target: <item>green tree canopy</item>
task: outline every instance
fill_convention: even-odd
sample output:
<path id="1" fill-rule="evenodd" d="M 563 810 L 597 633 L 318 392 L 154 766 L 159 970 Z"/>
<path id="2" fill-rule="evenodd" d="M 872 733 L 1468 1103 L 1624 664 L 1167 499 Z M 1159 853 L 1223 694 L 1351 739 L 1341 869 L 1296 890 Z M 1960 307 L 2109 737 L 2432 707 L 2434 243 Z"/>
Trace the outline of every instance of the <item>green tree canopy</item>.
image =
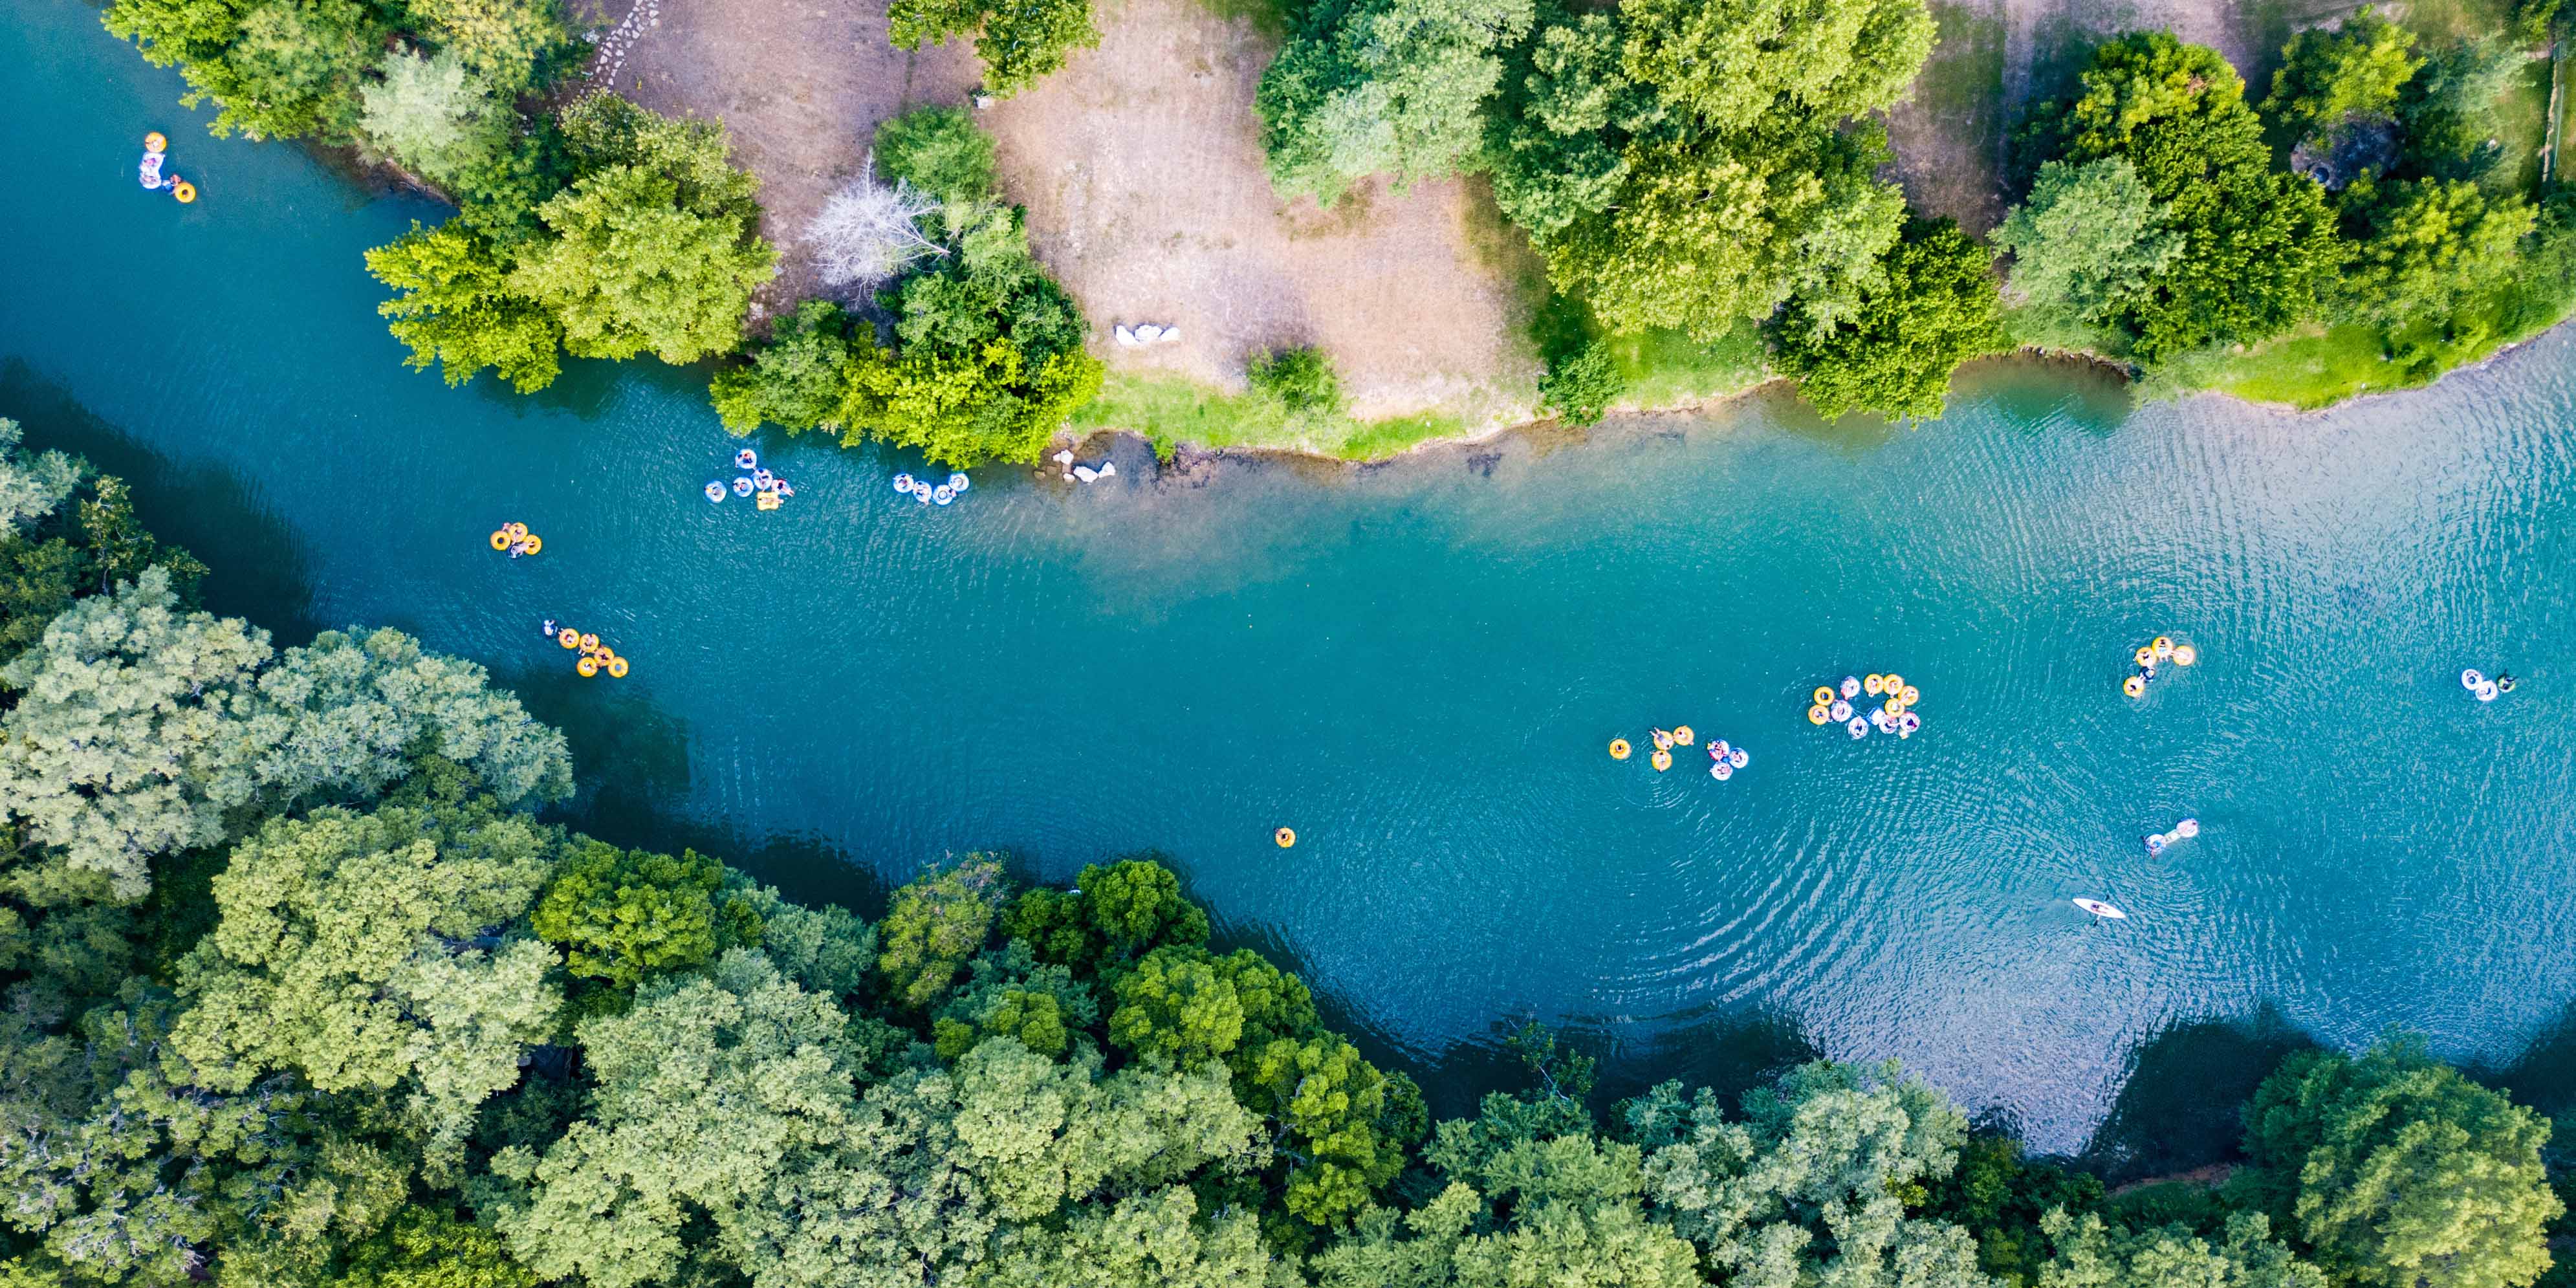
<path id="1" fill-rule="evenodd" d="M 1000 863 L 988 855 L 972 854 L 957 862 L 929 870 L 897 890 L 879 927 L 881 937 L 876 965 L 887 997 L 902 1009 L 916 1012 L 928 1009 L 946 993 L 960 971 L 983 947 L 998 917 L 1004 899 L 1005 883 Z"/>
<path id="2" fill-rule="evenodd" d="M 1318 0 L 1306 6 L 1287 43 L 1265 71 L 1255 98 L 1273 182 L 1280 190 L 1330 204 L 1367 175 L 1386 174 L 1400 187 L 1422 179 L 1446 177 L 1468 163 L 1480 149 L 1483 131 L 1479 105 L 1501 84 L 1503 48 L 1527 32 L 1534 14 L 1531 0 Z"/>
<path id="3" fill-rule="evenodd" d="M 2459 306 L 2495 288 L 2516 270 L 2518 245 L 2536 227 L 2537 213 L 2521 196 L 2491 199 L 2469 180 L 2399 180 L 2383 183 L 2365 177 L 2345 192 L 2346 227 L 2355 234 L 2338 293 L 2356 313 L 2393 323 L 2451 315 Z"/>
<path id="4" fill-rule="evenodd" d="M 721 948 L 760 941 L 758 915 L 747 905 L 717 899 L 725 880 L 724 864 L 690 850 L 674 856 L 618 848 L 586 837 L 575 841 L 534 910 L 531 925 L 536 935 L 564 949 L 566 966 L 573 974 L 605 980 L 615 987 L 631 989 L 652 974 L 697 968 L 712 960 Z"/>
<path id="5" fill-rule="evenodd" d="M 850 318 L 831 300 L 809 299 L 774 323 L 771 334 L 746 363 L 724 367 L 712 378 L 710 398 L 729 432 L 747 435 L 764 423 L 778 425 L 792 435 L 817 428 L 837 428 L 843 392 L 843 372 L 854 354 Z"/>
<path id="6" fill-rule="evenodd" d="M 2079 323 L 2098 325 L 2109 320 L 2121 305 L 2170 267 L 2183 250 L 2182 239 L 2167 227 L 2167 217 L 2126 157 L 2113 155 L 2081 165 L 2050 161 L 2042 166 L 2027 198 L 2009 212 L 1994 234 L 1995 246 L 2014 255 L 2010 287 L 2034 306 Z"/>
<path id="7" fill-rule="evenodd" d="M 2042 1219 L 2042 1229 L 2053 1245 L 2054 1257 L 2037 1268 L 2036 1288 L 2326 1288 L 2326 1276 L 2269 1237 L 2269 1224 L 2261 1214 L 2238 1213 L 2229 1218 L 2223 1239 L 2215 1244 L 2178 1225 L 2140 1231 L 2106 1225 L 2100 1217 L 2088 1214 L 2079 1218 L 2055 1210 Z"/>
<path id="8" fill-rule="evenodd" d="M 449 50 L 426 56 L 388 50 L 379 67 L 380 79 L 361 87 L 362 114 L 358 129 L 371 146 L 433 182 L 444 182 L 490 165 L 507 150 L 516 117 L 468 68 L 461 56 Z"/>
<path id="9" fill-rule="evenodd" d="M 2283 49 L 2283 64 L 2276 72 L 2264 109 L 2295 137 L 2323 137 L 2354 120 L 2393 117 L 2401 89 L 2423 62 L 2411 53 L 2416 36 L 2367 8 L 2332 30 L 2312 29 L 2298 33 Z"/>
<path id="10" fill-rule="evenodd" d="M 1928 9 L 1917 0 L 1723 0 L 1708 5 L 1677 0 L 1632 0 L 1619 8 L 1627 27 L 1620 55 L 1627 76 L 1654 87 L 1664 101 L 1708 130 L 1742 134 L 1788 121 L 1833 121 L 1890 107 L 1900 98 L 1931 51 L 1936 31 Z"/>
<path id="11" fill-rule="evenodd" d="M 2547 1119 L 2433 1061 L 2418 1041 L 2393 1039 L 2356 1058 L 2326 1051 L 2295 1054 L 2261 1085 L 2246 1109 L 2246 1150 L 2260 1169 L 2255 1182 L 2283 1227 L 2309 1248 L 2319 1266 L 2337 1281 L 2383 1288 L 2519 1288 L 2535 1281 L 2551 1264 L 2542 1228 L 2565 1210 L 2548 1185 L 2540 1154 L 2551 1133 Z"/>
<path id="12" fill-rule="evenodd" d="M 1111 865 L 1085 865 L 1070 892 L 1035 888 L 1016 898 L 1001 919 L 1004 934 L 1026 942 L 1037 959 L 1092 973 L 1167 945 L 1188 947 L 1203 944 L 1210 933 L 1206 914 L 1182 894 L 1177 875 L 1152 859 L 1127 859 Z"/>
<path id="13" fill-rule="evenodd" d="M 1801 300 L 1793 299 L 1773 330 L 1779 367 L 1798 381 L 1801 392 L 1825 416 L 1860 410 L 1898 417 L 1935 418 L 1944 408 L 1952 372 L 1963 361 L 2006 348 L 1990 252 L 1947 220 L 1916 223 L 1885 256 L 1872 284 L 1861 289 L 1857 310 L 1846 320 L 1819 325 Z"/>
<path id="14" fill-rule="evenodd" d="M 405 1089 L 408 1118 L 436 1152 L 459 1149 L 477 1104 L 518 1082 L 520 1055 L 550 1032 L 562 996 L 545 978 L 558 959 L 545 944 L 507 933 L 532 902 L 550 867 L 554 838 L 522 818 L 471 805 L 435 810 L 390 806 L 363 815 L 328 807 L 303 820 L 275 819 L 239 846 L 213 886 L 221 916 L 214 930 L 179 966 L 179 985 L 192 1006 L 173 1027 L 171 1048 L 189 1061 L 195 1083 L 238 1095 L 275 1070 L 291 1070 L 319 1092 Z"/>
<path id="15" fill-rule="evenodd" d="M 1088 0 L 897 0 L 889 7 L 890 39 L 895 45 L 909 49 L 971 31 L 978 32 L 975 48 L 987 67 L 985 89 L 1007 98 L 1061 68 L 1074 48 L 1096 47 L 1100 37 L 1091 20 Z"/>
<path id="16" fill-rule="evenodd" d="M 447 385 L 463 385 L 488 366 L 522 394 L 548 387 L 559 373 L 563 326 L 552 310 L 515 290 L 498 248 L 455 220 L 432 231 L 414 223 L 408 235 L 365 253 L 368 271 L 397 294 L 378 306 L 393 335 L 410 349 L 405 365 L 419 371 L 437 365 Z"/>

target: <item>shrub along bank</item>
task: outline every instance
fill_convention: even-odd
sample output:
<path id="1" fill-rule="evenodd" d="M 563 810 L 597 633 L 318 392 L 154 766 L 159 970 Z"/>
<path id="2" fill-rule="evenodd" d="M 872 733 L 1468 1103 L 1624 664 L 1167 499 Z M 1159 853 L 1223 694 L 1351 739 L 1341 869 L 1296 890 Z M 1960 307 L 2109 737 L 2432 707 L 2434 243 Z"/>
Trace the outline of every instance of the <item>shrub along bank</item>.
<path id="1" fill-rule="evenodd" d="M 28 454 L 0 421 L 0 538 L 34 592 L 0 597 L 0 997 L 0 1284 L 404 1288 L 882 1288 L 923 1284 L 1201 1288 L 1489 1285 L 1966 1288 L 2521 1288 L 2554 1273 L 2548 1237 L 2566 1226 L 2546 1120 L 2397 1039 L 2360 1055 L 2302 1052 L 2270 1074 L 2243 1109 L 2245 1165 L 2220 1189 L 2166 1186 L 2119 1195 L 1971 1125 L 1941 1093 L 1891 1066 L 1805 1063 L 1733 1102 L 1671 1082 L 1598 1106 L 1590 1059 L 1532 1028 L 1511 1039 L 1527 1076 L 1465 1117 L 1433 1124 L 1411 1078 L 1379 1068 L 1325 1021 L 1308 985 L 1252 950 L 1223 951 L 1171 870 L 1147 858 L 1086 867 L 1072 890 L 1019 885 L 992 855 L 952 856 L 894 892 L 881 918 L 797 905 L 712 857 L 625 849 L 546 823 L 536 811 L 571 790 L 567 746 L 472 666 L 386 630 L 334 632 L 280 651 L 261 630 L 192 607 L 197 564 L 134 527 L 117 486 L 58 453 Z"/>

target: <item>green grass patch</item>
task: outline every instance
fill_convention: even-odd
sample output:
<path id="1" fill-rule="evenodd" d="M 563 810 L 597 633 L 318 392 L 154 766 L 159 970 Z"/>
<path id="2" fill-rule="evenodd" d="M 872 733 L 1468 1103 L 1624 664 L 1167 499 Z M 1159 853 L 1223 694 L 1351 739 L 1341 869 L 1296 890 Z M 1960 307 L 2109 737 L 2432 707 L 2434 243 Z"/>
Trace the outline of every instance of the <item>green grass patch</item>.
<path id="1" fill-rule="evenodd" d="M 1621 405 L 1644 410 L 1675 408 L 1742 393 L 1770 378 L 1766 346 L 1751 326 L 1742 326 L 1714 344 L 1703 344 L 1675 330 L 1609 337 L 1606 342 L 1628 388 Z"/>
<path id="2" fill-rule="evenodd" d="M 1428 441 L 1466 436 L 1467 424 L 1456 416 L 1427 413 L 1368 422 L 1345 416 L 1295 416 L 1273 399 L 1249 393 L 1231 393 L 1177 377 L 1121 374 L 1109 376 L 1099 397 L 1071 418 L 1077 432 L 1126 431 L 1146 436 L 1165 457 L 1177 446 L 1298 451 L 1353 460 L 1383 459 Z"/>

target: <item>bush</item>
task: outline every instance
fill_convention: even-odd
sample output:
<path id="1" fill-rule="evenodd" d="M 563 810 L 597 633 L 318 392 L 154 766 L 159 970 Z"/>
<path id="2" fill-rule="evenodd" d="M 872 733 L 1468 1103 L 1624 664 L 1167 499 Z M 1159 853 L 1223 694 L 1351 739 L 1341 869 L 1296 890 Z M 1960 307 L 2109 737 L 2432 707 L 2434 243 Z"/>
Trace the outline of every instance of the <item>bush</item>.
<path id="1" fill-rule="evenodd" d="M 813 429 L 837 427 L 843 391 L 843 373 L 853 353 L 849 318 L 831 301 L 808 300 L 775 324 L 769 341 L 755 350 L 748 362 L 719 369 L 711 384 L 711 398 L 727 431 L 747 435 L 764 423 L 778 424 L 792 435 Z"/>
<path id="2" fill-rule="evenodd" d="M 1277 402 L 1293 415 L 1338 415 L 1344 403 L 1339 381 L 1327 356 L 1315 348 L 1303 347 L 1274 353 L 1267 350 L 1253 358 L 1246 375 L 1251 386 L 1258 393 Z"/>
<path id="3" fill-rule="evenodd" d="M 1607 345 L 1592 339 L 1564 358 L 1550 363 L 1540 380 L 1541 408 L 1576 426 L 1598 423 L 1626 390 L 1626 379 L 1619 371 Z"/>
<path id="4" fill-rule="evenodd" d="M 1849 411 L 1873 411 L 1894 417 L 1935 417 L 1943 411 L 1952 371 L 1963 361 L 2005 347 L 1990 252 L 1947 220 L 1915 223 L 1883 259 L 1880 283 L 1863 290 L 1857 311 L 1851 319 L 1820 325 L 1801 300 L 1783 312 L 1773 331 L 1780 369 L 1798 380 L 1802 394 L 1823 414 L 1836 417 Z"/>
<path id="5" fill-rule="evenodd" d="M 889 178 L 907 183 L 943 202 L 958 201 L 979 202 L 989 200 L 995 187 L 995 151 L 992 139 L 977 127 L 967 110 L 948 107 L 923 107 L 893 118 L 879 126 L 874 141 L 874 156 Z"/>

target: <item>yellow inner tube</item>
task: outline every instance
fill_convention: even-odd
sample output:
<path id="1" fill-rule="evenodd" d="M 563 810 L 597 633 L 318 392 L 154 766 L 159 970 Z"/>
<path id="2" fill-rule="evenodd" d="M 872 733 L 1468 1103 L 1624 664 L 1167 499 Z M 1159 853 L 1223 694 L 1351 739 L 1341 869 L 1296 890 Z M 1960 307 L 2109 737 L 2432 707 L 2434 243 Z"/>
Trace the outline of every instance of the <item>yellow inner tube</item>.
<path id="1" fill-rule="evenodd" d="M 1830 717 L 1829 709 L 1822 705 L 1809 707 L 1807 717 L 1812 725 L 1820 726 L 1826 723 Z"/>
<path id="2" fill-rule="evenodd" d="M 504 525 L 503 531 L 514 537 L 525 537 L 530 533 L 526 524 L 515 521 Z"/>
<path id="3" fill-rule="evenodd" d="M 628 661 L 622 657 L 611 657 L 605 665 L 609 675 L 614 678 L 623 678 L 628 673 L 629 667 Z"/>
<path id="4" fill-rule="evenodd" d="M 492 549 L 496 551 L 505 551 L 511 543 L 510 535 L 506 531 L 496 530 L 490 536 L 489 540 Z"/>
<path id="5" fill-rule="evenodd" d="M 533 555 L 541 551 L 543 543 L 540 537 L 533 535 L 529 535 L 524 538 L 524 554 Z"/>
<path id="6" fill-rule="evenodd" d="M 1882 693 L 1893 693 L 1900 692 L 1904 686 L 1904 682 L 1899 674 L 1889 673 L 1882 678 Z"/>
<path id="7" fill-rule="evenodd" d="M 1903 703 L 1909 707 L 1916 705 L 1919 701 L 1919 690 L 1914 686 L 1908 685 L 1902 690 L 1900 696 Z"/>
<path id="8" fill-rule="evenodd" d="M 1877 674 L 1872 674 L 1864 677 L 1863 688 L 1865 693 L 1874 696 L 1881 694 L 1884 689 L 1884 676 Z"/>
<path id="9" fill-rule="evenodd" d="M 1626 760 L 1631 753 L 1630 743 L 1623 738 L 1614 738 L 1609 744 L 1608 750 L 1611 757 L 1616 760 Z"/>
<path id="10" fill-rule="evenodd" d="M 1282 827 L 1277 829 L 1274 834 L 1274 840 L 1279 847 L 1284 849 L 1293 847 L 1296 842 L 1296 834 L 1293 829 Z"/>
<path id="11" fill-rule="evenodd" d="M 599 672 L 599 664 L 595 658 L 585 655 L 576 661 L 576 670 L 578 674 L 585 678 L 593 677 Z"/>
<path id="12" fill-rule="evenodd" d="M 2185 644 L 2176 646 L 2173 652 L 2173 661 L 2179 666 L 2187 667 L 2195 664 L 2197 659 L 2196 650 L 2193 646 Z"/>
<path id="13" fill-rule="evenodd" d="M 600 646 L 600 641 L 598 635 L 591 633 L 584 633 L 579 638 L 580 646 L 586 650 L 597 650 Z"/>
<path id="14" fill-rule="evenodd" d="M 1834 689 L 1828 686 L 1819 686 L 1813 692 L 1811 696 L 1814 705 L 1829 705 L 1837 695 Z"/>
<path id="15" fill-rule="evenodd" d="M 192 203 L 196 195 L 196 190 L 191 182 L 180 180 L 173 185 L 173 193 L 177 201 L 183 204 Z"/>
<path id="16" fill-rule="evenodd" d="M 562 630 L 557 637 L 561 647 L 567 650 L 577 649 L 580 645 L 580 637 L 577 631 L 567 627 Z"/>
<path id="17" fill-rule="evenodd" d="M 159 153 L 166 151 L 167 141 L 164 135 L 156 131 L 146 133 L 143 140 L 144 146 L 148 152 Z"/>
<path id="18" fill-rule="evenodd" d="M 1670 768 L 1672 761 L 1670 754 L 1663 750 L 1659 749 L 1651 756 L 1651 763 L 1658 772 L 1666 771 Z"/>
<path id="19" fill-rule="evenodd" d="M 2152 641 L 2150 648 L 2159 656 L 2169 656 L 2173 649 L 2173 643 L 2168 636 L 2158 636 Z"/>
<path id="20" fill-rule="evenodd" d="M 2143 667 L 2151 664 L 2156 656 L 2151 646 L 2141 646 L 2133 653 L 2133 660 L 2135 664 Z"/>
<path id="21" fill-rule="evenodd" d="M 1695 734 L 1689 725 L 1679 725 L 1672 732 L 1672 738 L 1677 745 L 1686 746 L 1692 745 Z"/>
<path id="22" fill-rule="evenodd" d="M 2131 676 L 2124 680 L 2121 687 L 2124 694 L 2133 698 L 2142 696 L 2145 685 L 2143 679 L 2137 676 Z"/>

